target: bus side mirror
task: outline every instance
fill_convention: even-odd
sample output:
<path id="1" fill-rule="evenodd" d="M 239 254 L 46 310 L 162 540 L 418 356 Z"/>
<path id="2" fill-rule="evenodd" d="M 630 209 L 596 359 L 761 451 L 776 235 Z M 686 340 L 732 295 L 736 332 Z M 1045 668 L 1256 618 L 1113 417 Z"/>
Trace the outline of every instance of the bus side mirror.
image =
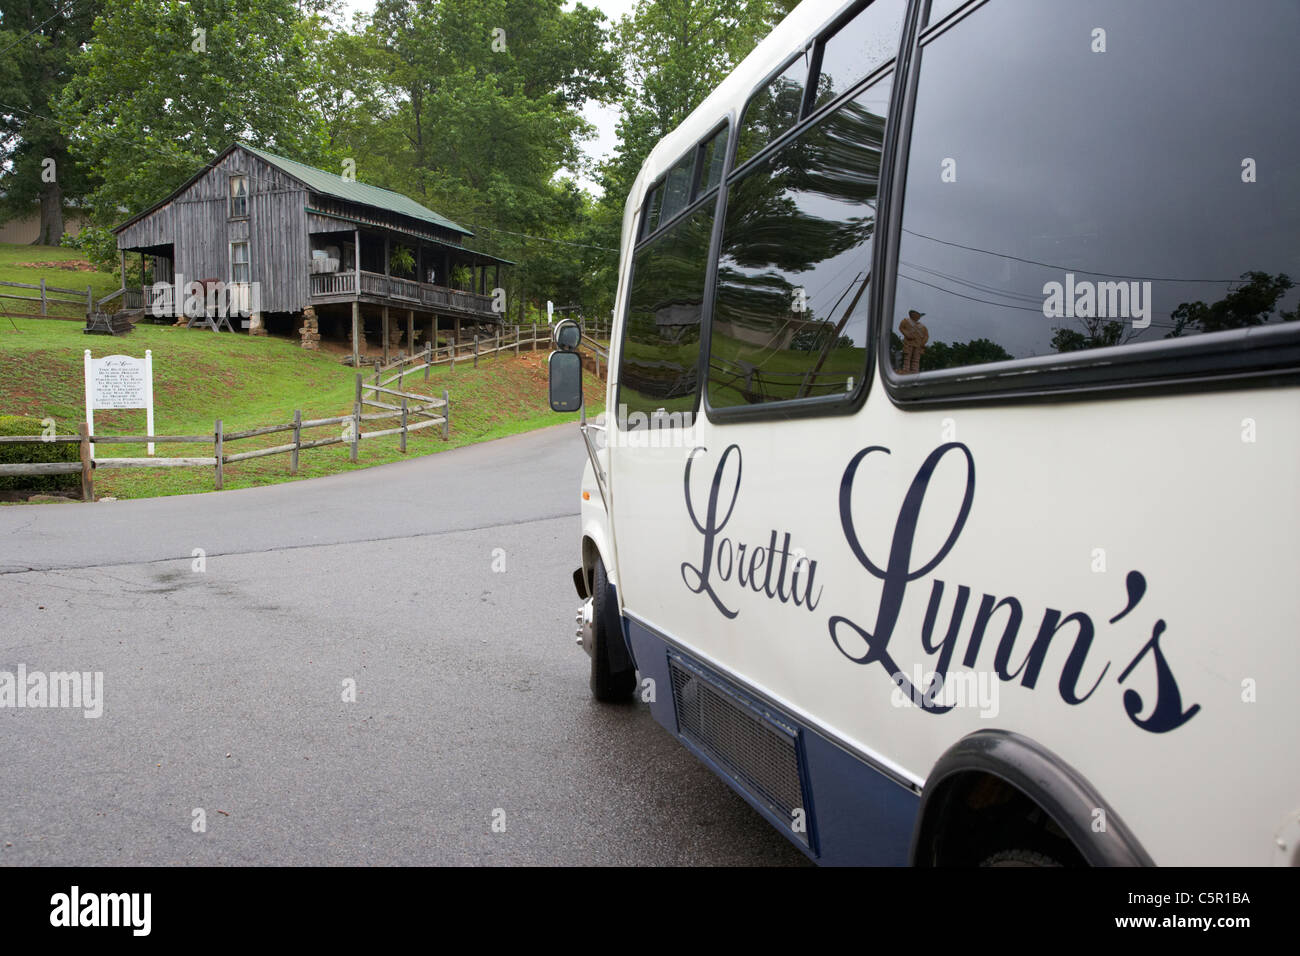
<path id="1" fill-rule="evenodd" d="M 548 359 L 549 400 L 551 409 L 557 412 L 570 412 L 580 410 L 583 401 L 582 382 L 582 361 L 579 353 L 571 351 L 556 351 L 551 353 Z"/>
<path id="2" fill-rule="evenodd" d="M 553 331 L 553 340 L 558 350 L 573 351 L 578 349 L 582 336 L 582 330 L 578 323 L 570 319 L 565 319 L 556 324 Z"/>

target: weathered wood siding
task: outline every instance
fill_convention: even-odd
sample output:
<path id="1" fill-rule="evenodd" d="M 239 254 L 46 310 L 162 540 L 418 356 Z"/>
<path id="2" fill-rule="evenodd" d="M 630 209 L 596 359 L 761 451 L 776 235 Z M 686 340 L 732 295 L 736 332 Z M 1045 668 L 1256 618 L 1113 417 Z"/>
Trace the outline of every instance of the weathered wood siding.
<path id="1" fill-rule="evenodd" d="M 305 207 L 308 194 L 298 182 L 253 154 L 237 148 L 171 201 L 118 234 L 119 250 L 174 244 L 174 270 L 188 281 L 207 279 L 232 280 L 230 242 L 249 241 L 250 280 L 259 284 L 263 311 L 299 312 L 309 304 L 308 272 L 310 255 Z M 229 176 L 242 173 L 249 177 L 248 219 L 229 218 Z"/>

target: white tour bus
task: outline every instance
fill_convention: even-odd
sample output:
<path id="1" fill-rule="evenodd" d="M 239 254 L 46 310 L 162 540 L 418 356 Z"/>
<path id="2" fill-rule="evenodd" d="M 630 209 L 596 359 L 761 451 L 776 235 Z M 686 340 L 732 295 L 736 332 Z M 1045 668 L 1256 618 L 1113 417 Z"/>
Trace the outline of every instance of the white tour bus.
<path id="1" fill-rule="evenodd" d="M 1300 544 L 1300 288 L 1300 127 L 1293 114 L 1300 83 L 1300 5 L 1293 0 L 1092 0 L 1070 3 L 1039 0 L 807 0 L 650 154 L 627 200 L 604 427 L 583 430 L 590 458 L 583 482 L 579 638 L 591 656 L 596 697 L 646 700 L 654 717 L 804 852 L 821 863 L 949 865 L 1294 864 L 1300 857 Z M 552 357 L 552 405 L 579 408 L 577 327 L 564 326 Z"/>

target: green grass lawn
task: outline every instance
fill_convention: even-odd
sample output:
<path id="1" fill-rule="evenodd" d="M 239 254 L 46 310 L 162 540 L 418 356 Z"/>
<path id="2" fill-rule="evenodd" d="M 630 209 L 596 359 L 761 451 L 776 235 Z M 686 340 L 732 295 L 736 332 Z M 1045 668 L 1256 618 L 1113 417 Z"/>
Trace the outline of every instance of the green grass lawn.
<path id="1" fill-rule="evenodd" d="M 53 263 L 86 265 L 84 257 L 79 251 L 55 246 L 0 244 L 0 281 L 39 285 L 41 278 L 45 279 L 47 285 L 77 291 L 84 303 L 84 291 L 89 284 L 97 301 L 119 287 L 121 282 L 115 275 L 82 269 L 61 268 Z M 11 298 L 0 298 L 0 322 L 8 324 L 4 318 L 6 313 L 38 314 L 40 310 L 39 291 L 0 286 L 0 293 L 7 295 L 33 296 L 36 302 L 26 302 Z M 76 304 L 51 304 L 50 311 L 57 314 L 84 318 L 85 304 Z M 72 298 L 61 293 L 50 293 L 65 298 Z M 34 262 L 46 265 L 33 266 Z"/>
<path id="2" fill-rule="evenodd" d="M 0 413 L 54 418 L 60 433 L 74 433 L 84 417 L 83 350 L 89 348 L 95 358 L 114 353 L 139 357 L 151 349 L 154 368 L 155 433 L 165 435 L 210 435 L 219 417 L 226 433 L 289 422 L 298 408 L 307 420 L 351 413 L 357 372 L 340 364 L 336 355 L 306 351 L 287 339 L 145 325 L 122 337 L 84 336 L 79 325 L 59 320 L 17 319 L 12 322 L 0 316 Z M 468 361 L 432 369 L 427 385 L 421 372 L 406 380 L 404 390 L 437 397 L 447 388 L 451 403 L 451 438 L 443 443 L 437 425 L 409 434 L 407 458 L 577 419 L 549 412 L 544 351 L 482 359 L 476 371 Z M 127 498 L 213 491 L 215 474 L 210 468 L 102 469 L 95 476 L 96 495 Z M 315 477 L 403 459 L 396 435 L 361 441 L 358 464 L 351 464 L 346 444 L 302 451 L 298 478 Z M 225 465 L 224 487 L 230 489 L 291 480 L 288 454 Z M 145 433 L 144 410 L 96 411 L 95 430 L 101 435 Z M 225 444 L 227 455 L 291 442 L 292 434 L 285 432 Z M 211 445 L 173 443 L 156 447 L 156 457 L 212 456 Z M 587 375 L 587 404 L 592 416 L 603 409 L 604 383 Z M 98 445 L 97 457 L 145 457 L 144 446 Z M 303 432 L 304 441 L 338 435 L 342 429 L 330 425 Z M 397 426 L 396 420 L 363 423 L 363 432 Z"/>

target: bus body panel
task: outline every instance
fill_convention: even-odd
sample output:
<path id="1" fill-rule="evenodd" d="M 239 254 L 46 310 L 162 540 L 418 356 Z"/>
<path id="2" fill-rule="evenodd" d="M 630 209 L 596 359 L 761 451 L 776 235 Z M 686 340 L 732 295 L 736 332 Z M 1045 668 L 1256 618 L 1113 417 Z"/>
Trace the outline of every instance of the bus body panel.
<path id="1" fill-rule="evenodd" d="M 1300 604 L 1295 595 L 1300 520 L 1300 389 L 1290 386 L 926 409 L 898 406 L 873 368 L 864 405 L 851 414 L 744 422 L 713 422 L 702 404 L 692 427 L 659 434 L 657 444 L 620 431 L 616 413 L 631 262 L 646 190 L 677 158 L 729 116 L 732 125 L 756 85 L 847 5 L 808 0 L 652 152 L 627 199 L 607 394 L 612 553 L 629 645 L 640 671 L 660 688 L 651 713 L 788 836 L 790 827 L 679 730 L 669 659 L 679 653 L 750 693 L 801 737 L 815 844 L 802 849 L 823 862 L 903 862 L 895 832 L 910 831 L 920 792 L 941 754 L 970 734 L 992 728 L 1021 734 L 1060 756 L 1101 794 L 1158 864 L 1268 864 L 1276 854 L 1275 835 L 1300 803 L 1300 772 L 1289 742 L 1299 722 Z M 973 695 L 979 706 L 946 707 L 915 693 L 944 659 L 952 694 Z M 1242 442 L 1247 420 L 1291 453 Z M 912 556 L 891 576 L 890 554 L 905 543 Z M 975 620 L 986 603 L 982 641 L 974 648 Z M 791 569 L 801 555 L 808 573 L 794 581 Z M 1008 630 L 1012 601 L 1019 610 L 1018 627 Z"/>

